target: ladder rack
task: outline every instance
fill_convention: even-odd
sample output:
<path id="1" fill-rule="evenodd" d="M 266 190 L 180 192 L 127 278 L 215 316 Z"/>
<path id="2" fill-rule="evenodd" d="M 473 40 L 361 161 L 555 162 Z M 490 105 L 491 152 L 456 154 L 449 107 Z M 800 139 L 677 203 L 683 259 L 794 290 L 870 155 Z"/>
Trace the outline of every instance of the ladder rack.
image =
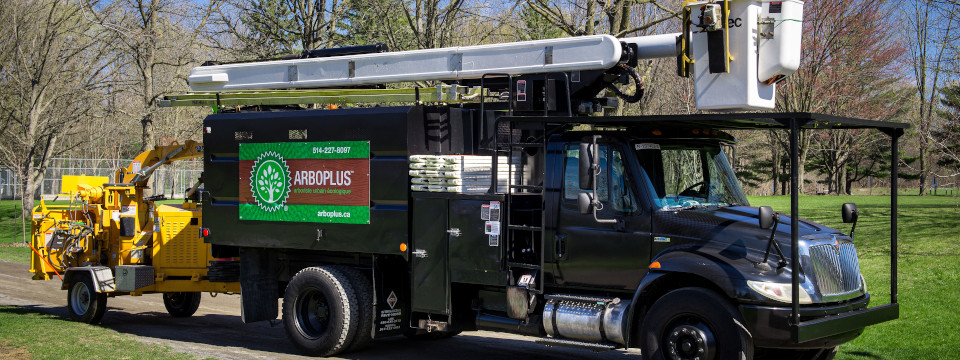
<path id="1" fill-rule="evenodd" d="M 317 89 L 295 90 L 260 90 L 209 92 L 195 92 L 166 96 L 156 101 L 159 107 L 205 106 L 210 107 L 233 106 L 324 104 L 370 103 L 446 103 L 451 104 L 480 102 L 482 96 L 489 96 L 489 91 L 476 87 L 467 87 L 455 85 L 441 85 L 434 88 L 369 89 Z"/>

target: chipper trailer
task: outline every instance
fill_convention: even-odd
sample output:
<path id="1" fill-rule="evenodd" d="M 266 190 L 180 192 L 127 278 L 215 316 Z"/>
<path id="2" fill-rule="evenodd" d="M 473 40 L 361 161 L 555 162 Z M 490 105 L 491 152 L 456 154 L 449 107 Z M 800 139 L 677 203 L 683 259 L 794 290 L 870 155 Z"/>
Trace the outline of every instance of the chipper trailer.
<path id="1" fill-rule="evenodd" d="M 239 263 L 235 259 L 213 258 L 210 244 L 203 243 L 201 209 L 195 197 L 199 182 L 186 193 L 185 200 L 180 204 L 159 203 L 165 196 L 143 197 L 150 176 L 161 166 L 175 161 L 200 157 L 203 153 L 203 145 L 189 140 L 181 145 L 160 146 L 139 155 L 127 166 L 117 170 L 113 178 L 92 176 L 63 176 L 61 194 L 70 203 L 57 205 L 43 203 L 34 209 L 31 234 L 31 271 L 35 280 L 48 280 L 56 277 L 62 280 L 62 289 L 67 290 L 67 307 L 72 318 L 87 323 L 98 323 L 106 311 L 106 298 L 121 295 L 138 295 L 163 292 L 163 302 L 170 315 L 177 317 L 193 316 L 199 305 L 202 292 L 220 293 L 239 292 Z"/>
<path id="2" fill-rule="evenodd" d="M 194 69 L 188 77 L 194 92 L 160 99 L 161 106 L 211 106 L 217 111 L 203 120 L 204 189 L 196 191 L 204 221 L 198 225 L 215 258 L 239 258 L 242 320 L 247 323 L 281 318 L 292 344 L 306 354 L 327 356 L 363 348 L 374 338 L 404 334 L 416 337 L 445 337 L 476 328 L 529 335 L 548 346 L 570 346 L 598 351 L 639 347 L 645 359 L 833 358 L 838 346 L 859 336 L 867 326 L 898 318 L 896 279 L 896 191 L 891 192 L 891 299 L 873 306 L 861 273 L 853 234 L 798 218 L 798 139 L 801 131 L 873 128 L 890 135 L 892 187 L 896 188 L 898 139 L 906 125 L 806 113 L 747 112 L 660 116 L 602 116 L 608 108 L 642 99 L 643 89 L 636 67 L 647 58 L 676 58 L 678 75 L 693 78 L 698 109 L 754 111 L 774 108 L 776 83 L 795 71 L 800 62 L 801 1 L 685 1 L 681 33 L 620 39 L 604 35 L 452 48 L 389 52 L 381 46 L 306 51 L 297 59 L 225 64 L 212 62 Z M 788 215 L 749 205 L 724 151 L 736 142 L 725 130 L 781 129 L 789 133 L 791 149 L 791 207 Z M 436 88 L 386 88 L 386 83 L 435 81 Z M 839 210 L 845 222 L 855 224 L 859 211 L 850 203 Z"/>

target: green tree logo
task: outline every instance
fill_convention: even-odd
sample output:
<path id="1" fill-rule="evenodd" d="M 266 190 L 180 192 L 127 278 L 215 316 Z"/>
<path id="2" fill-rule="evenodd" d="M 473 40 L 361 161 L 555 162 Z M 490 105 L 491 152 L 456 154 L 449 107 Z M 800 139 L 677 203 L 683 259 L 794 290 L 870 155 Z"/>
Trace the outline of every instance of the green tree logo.
<path id="1" fill-rule="evenodd" d="M 261 208 L 266 211 L 271 212 L 278 210 L 286 203 L 290 193 L 291 181 L 289 167 L 286 162 L 278 153 L 272 151 L 268 151 L 261 154 L 255 162 L 252 168 L 251 173 L 250 184 L 254 199 Z"/>

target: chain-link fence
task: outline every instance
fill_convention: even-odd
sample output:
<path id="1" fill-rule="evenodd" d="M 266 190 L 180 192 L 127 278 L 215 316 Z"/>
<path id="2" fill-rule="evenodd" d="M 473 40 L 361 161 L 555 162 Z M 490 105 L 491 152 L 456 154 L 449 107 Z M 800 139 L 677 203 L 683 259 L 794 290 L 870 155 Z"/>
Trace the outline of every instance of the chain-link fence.
<path id="1" fill-rule="evenodd" d="M 113 181 L 116 170 L 131 163 L 131 159 L 91 159 L 69 158 L 53 158 L 47 169 L 40 187 L 40 194 L 46 199 L 50 199 L 61 193 L 61 176 L 68 175 L 104 176 Z M 154 195 L 164 194 L 169 198 L 183 198 L 187 189 L 194 185 L 199 178 L 202 171 L 202 161 L 179 161 L 159 167 L 150 178 L 150 186 Z M 22 185 L 15 171 L 0 167 L 0 199 L 19 199 L 21 195 Z"/>

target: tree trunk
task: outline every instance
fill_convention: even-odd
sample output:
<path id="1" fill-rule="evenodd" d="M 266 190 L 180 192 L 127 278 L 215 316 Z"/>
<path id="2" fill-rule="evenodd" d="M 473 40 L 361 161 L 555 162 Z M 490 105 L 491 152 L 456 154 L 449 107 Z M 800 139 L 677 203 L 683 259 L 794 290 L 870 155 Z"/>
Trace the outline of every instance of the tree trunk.
<path id="1" fill-rule="evenodd" d="M 32 175 L 33 171 L 33 165 L 31 164 L 27 166 L 25 173 L 21 173 L 21 179 L 25 180 L 21 190 L 22 208 L 22 216 L 25 218 L 31 218 L 34 205 L 41 182 L 37 181 L 36 177 Z"/>
<path id="2" fill-rule="evenodd" d="M 140 151 L 143 152 L 151 149 L 154 145 L 154 116 L 153 112 L 154 108 L 153 100 L 154 94 L 154 81 L 153 67 L 155 63 L 155 56 L 156 46 L 155 39 L 151 36 L 143 50 L 144 56 L 140 65 L 143 78 L 142 88 L 143 94 L 142 103 L 144 114 L 141 119 L 142 131 L 142 143 Z M 151 8 L 145 24 L 144 29 L 147 34 L 155 34 L 155 14 L 157 9 Z"/>
<path id="3" fill-rule="evenodd" d="M 925 196 L 925 186 L 927 178 L 926 174 L 925 163 L 927 141 L 925 136 L 921 136 L 921 140 L 919 148 L 919 196 Z"/>
<path id="4" fill-rule="evenodd" d="M 146 110 L 148 111 L 143 117 L 141 121 L 142 129 L 142 145 L 140 151 L 144 152 L 148 150 L 153 147 L 154 139 L 154 133 L 153 114 L 148 107 Z"/>
<path id="5" fill-rule="evenodd" d="M 840 169 L 841 176 L 838 180 L 837 187 L 838 191 L 838 195 L 842 194 L 850 195 L 850 186 L 849 175 L 846 170 L 845 166 L 841 166 L 841 171 Z"/>
<path id="6" fill-rule="evenodd" d="M 851 180 L 852 178 L 851 176 L 847 176 L 846 180 L 845 181 L 845 193 L 848 195 L 852 195 L 852 183 L 855 182 Z"/>
<path id="7" fill-rule="evenodd" d="M 595 1 L 587 1 L 586 17 L 585 32 L 586 35 L 594 35 L 595 31 L 594 28 L 594 21 L 596 13 L 596 9 Z"/>

